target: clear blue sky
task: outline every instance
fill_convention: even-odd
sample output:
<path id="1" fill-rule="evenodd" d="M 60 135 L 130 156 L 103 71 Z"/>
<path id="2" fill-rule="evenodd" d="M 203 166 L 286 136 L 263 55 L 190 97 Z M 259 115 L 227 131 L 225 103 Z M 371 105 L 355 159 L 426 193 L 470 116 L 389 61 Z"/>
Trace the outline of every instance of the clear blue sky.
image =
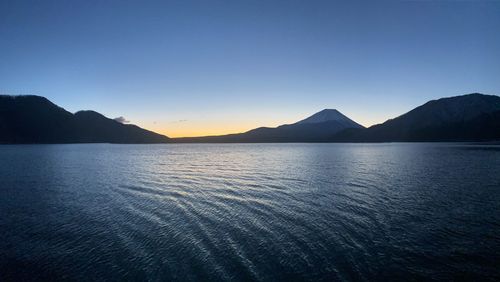
<path id="1" fill-rule="evenodd" d="M 259 126 L 271 126 L 293 122 L 324 108 L 335 108 L 357 121 L 367 126 L 401 114 L 430 99 L 474 92 L 500 95 L 500 1 L 392 1 L 388 2 L 318 1 L 90 1 L 45 1 L 0 0 L 0 92 L 6 94 L 39 94 L 72 112 L 82 109 L 92 109 L 111 117 L 122 116 L 139 125 L 171 136 L 216 134 L 242 131 Z"/>

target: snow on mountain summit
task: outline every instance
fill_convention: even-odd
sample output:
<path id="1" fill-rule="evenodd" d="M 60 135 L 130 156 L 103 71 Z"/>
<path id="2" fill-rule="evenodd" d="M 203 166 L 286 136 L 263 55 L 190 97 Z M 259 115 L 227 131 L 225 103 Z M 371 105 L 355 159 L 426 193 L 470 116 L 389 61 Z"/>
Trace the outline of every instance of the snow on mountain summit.
<path id="1" fill-rule="evenodd" d="M 337 110 L 335 109 L 325 109 L 321 111 L 317 113 L 316 113 L 309 117 L 296 123 L 297 124 L 307 124 L 320 123 L 332 121 L 335 121 L 350 125 L 350 126 L 355 127 L 361 127 L 361 126 L 344 115 Z"/>

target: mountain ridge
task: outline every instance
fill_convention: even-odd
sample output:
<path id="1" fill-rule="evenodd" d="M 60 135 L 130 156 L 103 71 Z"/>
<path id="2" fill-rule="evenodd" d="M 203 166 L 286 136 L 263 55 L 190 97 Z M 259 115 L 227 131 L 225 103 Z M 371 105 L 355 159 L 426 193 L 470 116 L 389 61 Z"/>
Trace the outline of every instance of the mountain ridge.
<path id="1" fill-rule="evenodd" d="M 79 111 L 73 114 L 53 103 L 45 97 L 33 95 L 22 95 L 18 96 L 6 95 L 0 95 L 0 144 L 57 143 L 168 143 L 170 138 L 141 128 L 134 125 L 122 124 L 94 111 Z"/>
<path id="2" fill-rule="evenodd" d="M 441 98 L 429 101 L 395 118 L 389 119 L 383 123 L 374 125 L 367 128 L 351 126 L 342 130 L 338 130 L 327 137 L 315 135 L 311 136 L 292 136 L 292 138 L 269 138 L 269 134 L 274 130 L 284 130 L 291 126 L 298 126 L 307 124 L 309 126 L 316 124 L 316 130 L 310 129 L 315 132 L 326 129 L 320 125 L 337 122 L 336 121 L 320 122 L 313 122 L 320 120 L 324 113 L 332 113 L 336 116 L 345 116 L 334 109 L 325 109 L 295 123 L 282 125 L 275 128 L 261 127 L 242 133 L 217 136 L 174 138 L 173 142 L 184 143 L 226 143 L 247 142 L 251 143 L 270 142 L 415 142 L 466 141 L 496 141 L 500 139 L 500 97 L 495 95 L 489 95 L 478 93 L 468 94 Z M 267 138 L 261 138 L 259 134 L 268 134 Z M 302 134 L 309 134 L 305 130 Z"/>
<path id="3" fill-rule="evenodd" d="M 216 136 L 189 137 L 177 138 L 172 139 L 174 142 L 183 143 L 212 143 L 216 142 L 225 143 L 258 143 L 277 142 L 281 143 L 294 142 L 326 142 L 331 135 L 347 128 L 363 128 L 363 126 L 351 120 L 336 110 L 326 109 L 297 122 L 290 124 L 286 124 L 275 127 L 260 127 L 241 133 Z M 333 118 L 328 121 L 328 117 Z"/>
<path id="4" fill-rule="evenodd" d="M 91 110 L 78 111 L 73 114 L 44 97 L 33 95 L 0 95 L 0 144 L 54 143 L 214 143 L 321 142 L 453 142 L 469 141 L 478 142 L 500 140 L 500 97 L 495 95 L 485 95 L 478 92 L 465 95 L 441 98 L 429 101 L 399 116 L 366 128 L 352 120 L 335 109 L 325 109 L 294 123 L 281 125 L 277 127 L 260 127 L 241 133 L 213 136 L 170 138 L 141 128 L 131 124 L 124 124 Z"/>
<path id="5" fill-rule="evenodd" d="M 374 125 L 363 130 L 348 130 L 333 135 L 328 141 L 335 142 L 425 142 L 454 141 L 483 141 L 500 139 L 500 127 L 497 126 L 496 113 L 500 111 L 500 96 L 477 93 L 472 93 L 463 95 L 442 98 L 429 101 L 395 118 L 390 119 L 383 123 Z M 491 126 L 484 128 L 479 120 Z M 481 131 L 477 131 L 477 127 L 482 127 Z"/>

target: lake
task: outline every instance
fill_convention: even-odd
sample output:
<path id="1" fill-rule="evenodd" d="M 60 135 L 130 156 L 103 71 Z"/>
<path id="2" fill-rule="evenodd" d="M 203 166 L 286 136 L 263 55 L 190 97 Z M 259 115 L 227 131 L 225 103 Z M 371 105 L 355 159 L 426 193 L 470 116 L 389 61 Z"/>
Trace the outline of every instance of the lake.
<path id="1" fill-rule="evenodd" d="M 453 279 L 500 280 L 500 146 L 453 144 L 201 144 L 129 145 L 93 144 L 63 145 L 0 145 L 0 280 L 148 280 L 152 281 L 223 280 L 291 281 L 296 280 L 387 280 Z"/>

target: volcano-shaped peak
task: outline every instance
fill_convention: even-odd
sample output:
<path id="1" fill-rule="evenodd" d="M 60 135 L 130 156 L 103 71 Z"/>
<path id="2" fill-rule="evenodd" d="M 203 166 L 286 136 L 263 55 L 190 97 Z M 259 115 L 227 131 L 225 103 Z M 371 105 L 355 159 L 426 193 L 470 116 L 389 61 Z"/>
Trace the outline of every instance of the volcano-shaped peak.
<path id="1" fill-rule="evenodd" d="M 321 123 L 325 122 L 334 121 L 341 122 L 347 124 L 352 125 L 352 127 L 361 127 L 361 126 L 338 111 L 339 110 L 333 109 L 325 109 L 321 111 L 316 113 L 309 117 L 296 123 L 297 124 L 308 124 Z"/>

